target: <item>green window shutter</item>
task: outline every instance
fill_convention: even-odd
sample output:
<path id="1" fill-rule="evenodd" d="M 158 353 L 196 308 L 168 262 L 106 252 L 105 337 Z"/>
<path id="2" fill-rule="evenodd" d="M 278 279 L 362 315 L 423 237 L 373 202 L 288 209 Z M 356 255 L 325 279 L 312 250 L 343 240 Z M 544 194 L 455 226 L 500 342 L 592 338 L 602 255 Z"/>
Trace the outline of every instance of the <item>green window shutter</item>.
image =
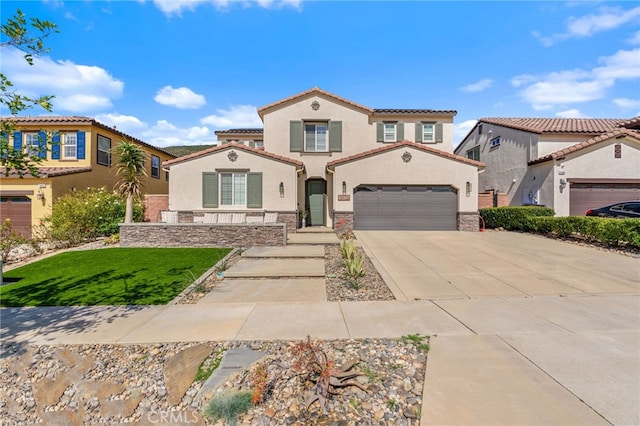
<path id="1" fill-rule="evenodd" d="M 435 126 L 435 142 L 438 143 L 442 143 L 443 141 L 443 124 L 441 123 L 437 123 Z"/>
<path id="2" fill-rule="evenodd" d="M 397 141 L 401 141 L 404 140 L 404 123 L 400 123 L 400 122 L 396 124 L 397 136 Z"/>
<path id="3" fill-rule="evenodd" d="M 202 177 L 203 199 L 203 208 L 213 208 L 218 207 L 218 174 L 214 172 L 203 172 Z"/>
<path id="4" fill-rule="evenodd" d="M 376 124 L 376 141 L 379 142 L 384 142 L 384 124 L 380 122 Z"/>
<path id="5" fill-rule="evenodd" d="M 290 121 L 290 152 L 304 152 L 303 143 L 304 139 L 303 134 L 303 121 Z"/>
<path id="6" fill-rule="evenodd" d="M 256 172 L 258 173 L 247 173 L 247 208 L 262 208 L 262 173 Z"/>
<path id="7" fill-rule="evenodd" d="M 421 123 L 416 123 L 415 126 L 415 142 L 421 143 L 422 142 L 423 132 L 423 124 Z"/>
<path id="8" fill-rule="evenodd" d="M 329 152 L 342 152 L 342 121 L 329 121 Z"/>

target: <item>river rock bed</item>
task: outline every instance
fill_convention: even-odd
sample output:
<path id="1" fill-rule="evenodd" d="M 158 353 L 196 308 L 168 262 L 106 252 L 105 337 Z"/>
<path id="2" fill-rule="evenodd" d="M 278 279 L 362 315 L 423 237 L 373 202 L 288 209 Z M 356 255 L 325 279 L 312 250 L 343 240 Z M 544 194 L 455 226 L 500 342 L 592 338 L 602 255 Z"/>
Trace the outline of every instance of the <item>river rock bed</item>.
<path id="1" fill-rule="evenodd" d="M 139 345 L 95 344 L 67 345 L 8 345 L 4 347 L 0 361 L 0 416 L 2 424 L 15 425 L 38 423 L 71 425 L 131 423 L 146 424 L 212 424 L 200 413 L 208 400 L 199 393 L 205 379 L 193 381 L 199 366 L 220 355 L 230 348 L 246 347 L 263 352 L 266 357 L 222 383 L 214 392 L 236 389 L 252 390 L 251 373 L 261 362 L 267 367 L 267 392 L 264 400 L 239 418 L 239 424 L 255 425 L 308 424 L 373 425 L 419 425 L 427 352 L 410 342 L 390 339 L 345 339 L 323 341 L 325 352 L 338 366 L 353 356 L 359 360 L 353 368 L 363 374 L 355 379 L 367 391 L 348 386 L 329 399 L 323 412 L 317 402 L 305 408 L 305 394 L 310 385 L 303 374 L 293 368 L 292 341 L 198 342 Z"/>

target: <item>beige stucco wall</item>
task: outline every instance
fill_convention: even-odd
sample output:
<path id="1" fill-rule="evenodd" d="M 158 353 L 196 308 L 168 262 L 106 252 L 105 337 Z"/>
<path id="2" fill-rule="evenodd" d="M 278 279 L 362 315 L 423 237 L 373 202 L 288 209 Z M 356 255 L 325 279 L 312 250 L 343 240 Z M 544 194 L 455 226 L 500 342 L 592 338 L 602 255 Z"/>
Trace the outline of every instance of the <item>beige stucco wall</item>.
<path id="1" fill-rule="evenodd" d="M 297 194 L 296 189 L 297 177 L 296 166 L 266 158 L 258 154 L 231 147 L 208 155 L 170 166 L 169 199 L 169 209 L 174 210 L 202 210 L 221 211 L 226 210 L 243 211 L 295 211 L 297 204 Z M 227 206 L 222 206 L 217 209 L 204 209 L 202 205 L 202 172 L 214 172 L 218 169 L 227 171 L 238 170 L 253 172 L 262 172 L 263 198 L 263 209 L 245 209 Z M 235 162 L 230 161 L 228 154 L 232 149 L 239 155 Z M 284 186 L 284 198 L 279 195 L 279 185 L 281 181 Z"/>
<path id="2" fill-rule="evenodd" d="M 541 134 L 538 139 L 536 155 L 534 158 L 541 157 L 563 149 L 591 138 L 597 134 L 567 135 Z"/>
<path id="3" fill-rule="evenodd" d="M 443 126 L 443 142 L 439 143 L 430 143 L 426 145 L 436 149 L 448 152 L 453 152 L 454 148 L 454 130 L 453 117 L 446 115 L 437 115 L 413 114 L 409 117 L 391 114 L 376 114 L 369 119 L 369 123 L 373 128 L 374 132 L 372 142 L 376 144 L 376 123 L 383 121 L 396 121 L 404 124 L 404 136 L 403 140 L 407 140 L 415 142 L 415 123 L 428 122 L 441 123 Z M 382 144 L 377 142 L 376 147 Z"/>
<path id="4" fill-rule="evenodd" d="M 366 184 L 431 185 L 451 185 L 458 190 L 458 212 L 476 212 L 478 208 L 478 172 L 475 166 L 463 163 L 410 147 L 402 147 L 363 159 L 336 166 L 332 184 L 332 198 L 333 210 L 343 212 L 353 211 L 353 192 L 355 187 Z M 342 194 L 342 181 L 347 182 L 347 194 L 351 194 L 350 201 L 338 201 L 337 194 Z M 401 157 L 407 150 L 412 156 L 411 162 L 405 163 Z M 466 189 L 466 182 L 471 182 L 472 190 L 467 196 Z"/>
<path id="5" fill-rule="evenodd" d="M 640 179 L 640 143 L 630 138 L 622 139 L 611 139 L 569 155 L 563 160 L 556 161 L 554 168 L 554 195 L 555 201 L 554 206 L 557 216 L 568 216 L 570 211 L 570 185 L 559 185 L 560 178 L 568 179 L 577 178 L 588 178 L 597 179 L 601 178 L 618 179 Z M 621 143 L 622 155 L 620 159 L 614 158 L 614 147 L 615 143 Z M 559 174 L 564 171 L 564 175 Z"/>

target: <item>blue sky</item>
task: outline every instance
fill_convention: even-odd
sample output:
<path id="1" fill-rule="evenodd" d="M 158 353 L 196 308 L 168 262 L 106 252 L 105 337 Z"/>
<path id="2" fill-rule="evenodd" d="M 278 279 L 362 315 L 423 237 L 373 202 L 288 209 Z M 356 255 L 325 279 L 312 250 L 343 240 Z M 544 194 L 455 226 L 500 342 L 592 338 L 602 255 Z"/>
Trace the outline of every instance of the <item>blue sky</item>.
<path id="1" fill-rule="evenodd" d="M 61 30 L 46 41 L 51 51 L 28 68 L 17 51 L 3 47 L 1 67 L 20 93 L 28 95 L 54 94 L 54 114 L 90 116 L 159 147 L 216 142 L 214 130 L 242 127 L 262 127 L 255 109 L 315 86 L 372 108 L 420 108 L 456 110 L 456 144 L 480 117 L 596 117 L 625 118 L 640 115 L 640 6 L 635 2 L 541 2 L 313 1 L 291 0 L 226 1 L 218 0 L 74 1 L 2 1 L 0 5 L 3 22 L 19 8 L 27 15 L 56 22 Z M 28 114 L 43 115 L 43 110 L 33 109 Z"/>

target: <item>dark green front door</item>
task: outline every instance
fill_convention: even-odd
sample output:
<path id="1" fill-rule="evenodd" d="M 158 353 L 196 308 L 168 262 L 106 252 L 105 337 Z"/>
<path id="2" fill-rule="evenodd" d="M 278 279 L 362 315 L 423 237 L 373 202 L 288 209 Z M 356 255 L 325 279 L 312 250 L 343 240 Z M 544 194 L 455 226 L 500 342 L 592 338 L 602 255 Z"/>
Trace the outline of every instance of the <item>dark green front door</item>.
<path id="1" fill-rule="evenodd" d="M 311 179 L 307 181 L 306 188 L 306 205 L 308 213 L 307 222 L 308 226 L 324 226 L 324 216 L 326 192 L 326 182 L 322 179 Z"/>

